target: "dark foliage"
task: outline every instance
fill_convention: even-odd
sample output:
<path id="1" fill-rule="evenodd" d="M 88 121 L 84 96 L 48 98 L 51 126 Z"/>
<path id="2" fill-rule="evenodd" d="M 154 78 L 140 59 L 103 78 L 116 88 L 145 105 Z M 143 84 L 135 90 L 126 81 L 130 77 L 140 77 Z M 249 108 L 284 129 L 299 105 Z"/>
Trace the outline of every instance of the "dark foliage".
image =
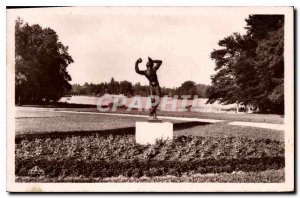
<path id="1" fill-rule="evenodd" d="M 59 41 L 57 33 L 51 28 L 42 28 L 39 24 L 29 25 L 19 18 L 17 19 L 15 27 L 15 59 L 16 63 L 15 68 L 16 103 L 38 103 L 42 101 L 56 101 L 72 88 L 69 82 L 71 78 L 67 71 L 67 66 L 73 62 L 72 58 L 68 53 L 68 47 L 64 45 Z"/>
<path id="2" fill-rule="evenodd" d="M 103 177 L 117 177 L 120 175 L 127 177 L 135 177 L 148 176 L 148 177 L 169 175 L 180 176 L 183 174 L 208 173 L 220 173 L 225 172 L 230 173 L 234 171 L 257 172 L 272 169 L 281 169 L 285 166 L 284 157 L 284 145 L 282 142 L 268 139 L 260 140 L 253 140 L 245 138 L 230 137 L 226 138 L 217 138 L 193 136 L 181 136 L 177 137 L 172 141 L 157 141 L 155 145 L 139 145 L 135 143 L 134 136 L 130 135 L 124 136 L 119 135 L 113 136 L 98 136 L 96 135 L 83 138 L 75 136 L 71 138 L 59 139 L 37 139 L 30 141 L 25 139 L 16 144 L 16 159 L 15 170 L 16 176 L 29 176 L 29 170 L 36 166 L 40 168 L 45 172 L 44 176 L 49 178 L 66 177 L 83 177 L 88 178 Z"/>
<path id="3" fill-rule="evenodd" d="M 149 89 L 149 85 L 142 85 L 139 83 L 133 84 L 128 81 L 115 81 L 113 77 L 109 83 L 105 82 L 100 84 L 86 83 L 84 85 L 74 84 L 72 86 L 72 90 L 68 93 L 71 95 L 82 95 L 97 96 L 101 96 L 107 93 L 110 94 L 123 94 L 127 96 L 137 95 L 144 96 L 148 96 L 150 93 Z M 161 91 L 163 96 L 167 95 L 168 96 L 172 97 L 175 95 L 190 95 L 192 98 L 195 94 L 200 98 L 207 98 L 206 92 L 208 85 L 201 84 L 197 84 L 192 81 L 185 81 L 180 87 L 172 88 L 161 87 Z"/>
<path id="4" fill-rule="evenodd" d="M 261 112 L 271 112 L 284 114 L 284 59 L 283 55 L 284 47 L 284 15 L 251 15 L 246 19 L 247 25 L 247 33 L 243 35 L 235 33 L 219 41 L 219 45 L 221 48 L 212 52 L 210 57 L 215 61 L 217 74 L 212 76 L 212 85 L 207 91 L 210 103 L 217 101 L 227 104 L 232 103 L 238 103 L 246 106 L 249 105 Z"/>

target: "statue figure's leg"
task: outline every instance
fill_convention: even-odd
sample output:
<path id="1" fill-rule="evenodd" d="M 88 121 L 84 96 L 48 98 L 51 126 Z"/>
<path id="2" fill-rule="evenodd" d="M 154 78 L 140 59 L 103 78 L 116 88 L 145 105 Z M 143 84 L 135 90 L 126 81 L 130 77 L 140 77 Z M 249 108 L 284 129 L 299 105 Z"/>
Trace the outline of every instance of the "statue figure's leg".
<path id="1" fill-rule="evenodd" d="M 150 84 L 149 90 L 150 88 L 151 105 L 152 109 L 151 112 L 150 110 L 150 115 L 148 116 L 153 117 L 154 110 L 153 109 L 154 109 L 152 105 L 153 103 L 153 99 L 154 91 L 152 86 Z"/>
<path id="2" fill-rule="evenodd" d="M 158 107 L 160 103 L 161 91 L 160 87 L 158 85 L 156 86 L 155 87 L 155 94 L 156 98 L 160 101 L 154 106 L 153 107 L 153 111 L 152 109 L 153 113 L 153 117 L 156 118 L 157 116 L 156 112 L 157 108 Z"/>

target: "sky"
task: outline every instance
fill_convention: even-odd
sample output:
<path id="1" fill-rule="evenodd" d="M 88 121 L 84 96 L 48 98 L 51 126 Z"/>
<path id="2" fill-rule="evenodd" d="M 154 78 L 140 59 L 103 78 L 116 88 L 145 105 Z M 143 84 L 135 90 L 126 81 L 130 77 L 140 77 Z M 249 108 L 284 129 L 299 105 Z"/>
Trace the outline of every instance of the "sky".
<path id="1" fill-rule="evenodd" d="M 54 29 L 57 33 L 61 42 L 69 47 L 69 53 L 75 61 L 67 67 L 72 79 L 71 83 L 85 84 L 85 82 L 92 83 L 109 82 L 112 77 L 118 81 L 127 80 L 133 83 L 149 84 L 146 78 L 137 74 L 134 69 L 135 61 L 139 58 L 144 59 L 140 66 L 141 70 L 145 69 L 148 56 L 154 59 L 162 59 L 163 63 L 157 73 L 160 85 L 171 88 L 180 86 L 184 81 L 191 80 L 197 83 L 210 85 L 215 65 L 214 61 L 209 57 L 213 49 L 218 49 L 218 41 L 234 32 L 245 33 L 245 19 L 250 14 L 246 9 L 220 8 L 188 7 L 184 8 L 172 7 L 150 7 L 146 8 L 130 7 L 92 7 L 75 7 L 71 8 L 49 8 L 8 10 L 8 22 L 13 23 L 18 16 L 30 24 L 36 24 Z"/>

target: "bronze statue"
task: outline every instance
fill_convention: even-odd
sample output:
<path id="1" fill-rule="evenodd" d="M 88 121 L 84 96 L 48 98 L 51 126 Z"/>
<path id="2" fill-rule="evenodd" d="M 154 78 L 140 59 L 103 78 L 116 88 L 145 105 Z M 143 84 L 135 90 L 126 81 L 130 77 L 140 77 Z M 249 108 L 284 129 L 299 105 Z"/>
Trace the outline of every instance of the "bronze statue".
<path id="1" fill-rule="evenodd" d="M 142 62 L 142 59 L 140 58 L 136 61 L 135 66 L 135 70 L 138 74 L 143 75 L 145 75 L 148 80 L 149 80 L 150 90 L 151 99 L 152 109 L 150 112 L 150 117 L 154 119 L 157 119 L 157 115 L 156 112 L 158 105 L 159 107 L 159 101 L 156 105 L 152 104 L 156 101 L 155 100 L 154 96 L 159 96 L 155 98 L 157 98 L 160 100 L 161 95 L 161 91 L 158 80 L 156 72 L 159 68 L 161 66 L 162 62 L 161 60 L 153 60 L 149 57 L 148 56 L 148 61 L 146 65 L 147 69 L 142 71 L 140 70 L 139 69 L 138 64 Z"/>

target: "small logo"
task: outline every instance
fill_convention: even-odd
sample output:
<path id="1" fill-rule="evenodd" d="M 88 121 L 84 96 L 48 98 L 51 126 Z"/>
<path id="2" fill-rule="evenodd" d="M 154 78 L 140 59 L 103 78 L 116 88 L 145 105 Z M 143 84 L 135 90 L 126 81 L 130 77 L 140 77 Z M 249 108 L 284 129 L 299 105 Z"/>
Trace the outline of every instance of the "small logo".
<path id="1" fill-rule="evenodd" d="M 44 170 L 43 170 L 37 166 L 34 166 L 33 168 L 29 170 L 28 174 L 32 176 L 35 176 L 44 175 Z"/>

